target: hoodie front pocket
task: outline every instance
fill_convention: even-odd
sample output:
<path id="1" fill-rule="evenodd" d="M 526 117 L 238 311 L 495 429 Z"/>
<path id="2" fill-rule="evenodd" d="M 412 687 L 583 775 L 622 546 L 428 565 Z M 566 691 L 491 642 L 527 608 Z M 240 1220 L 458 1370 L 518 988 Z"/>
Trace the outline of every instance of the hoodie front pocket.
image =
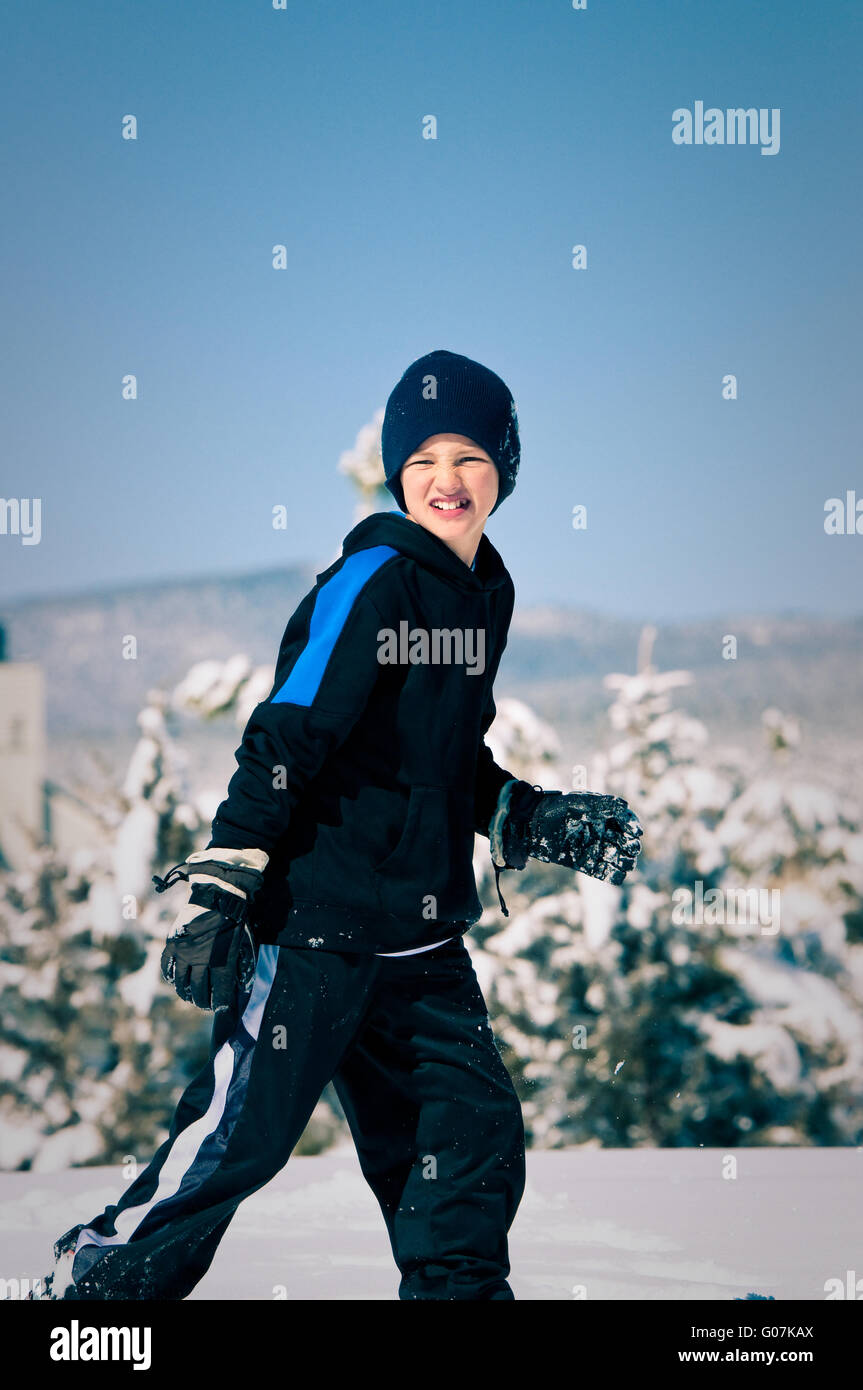
<path id="1" fill-rule="evenodd" d="M 471 861 L 472 835 L 453 810 L 446 788 L 414 785 L 411 790 L 403 832 L 392 852 L 375 867 L 375 877 L 381 909 L 386 913 L 407 919 L 432 921 L 439 916 L 446 921 L 458 916 L 476 915 L 477 903 Z"/>

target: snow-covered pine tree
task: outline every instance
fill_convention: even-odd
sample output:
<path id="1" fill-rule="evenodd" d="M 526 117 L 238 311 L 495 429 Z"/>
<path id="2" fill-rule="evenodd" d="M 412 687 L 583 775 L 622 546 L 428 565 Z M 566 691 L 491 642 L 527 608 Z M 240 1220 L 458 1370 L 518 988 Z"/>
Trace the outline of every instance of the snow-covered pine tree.
<path id="1" fill-rule="evenodd" d="M 167 1124 L 180 1093 L 207 1059 L 212 1017 L 180 1000 L 160 974 L 160 954 L 186 890 L 182 884 L 164 896 L 156 895 L 151 878 L 206 843 L 219 794 L 204 792 L 196 801 L 187 794 L 185 757 L 168 725 L 181 710 L 208 720 L 228 713 L 243 727 L 253 706 L 269 692 L 273 673 L 240 655 L 225 662 L 198 662 L 170 695 L 152 689 L 138 718 L 140 732 L 121 786 L 97 809 L 105 827 L 101 844 L 66 861 L 50 846 L 35 841 L 27 870 L 0 874 L 0 957 L 3 985 L 0 1037 L 0 1167 L 49 1172 L 73 1166 L 129 1160 L 146 1162 L 167 1134 Z M 343 1123 L 325 1099 L 311 1118 L 296 1152 L 314 1153 L 330 1145 Z"/>
<path id="2" fill-rule="evenodd" d="M 342 452 L 338 462 L 338 471 L 351 479 L 359 493 L 352 524 L 357 524 L 367 516 L 381 510 L 391 510 L 395 505 L 394 499 L 385 485 L 385 475 L 381 452 L 381 432 L 385 411 L 381 406 L 374 414 L 371 420 L 359 429 L 353 448 Z"/>
<path id="3" fill-rule="evenodd" d="M 589 788 L 624 795 L 646 826 L 639 868 L 620 889 L 543 865 L 504 877 L 512 918 L 483 928 L 478 966 L 505 1057 L 521 1094 L 533 1144 L 662 1145 L 859 1142 L 861 1132 L 861 849 L 859 809 L 842 807 L 824 789 L 801 786 L 790 767 L 769 772 L 754 781 L 742 754 L 710 747 L 706 728 L 671 705 L 671 692 L 692 680 L 688 672 L 656 672 L 649 663 L 649 631 L 636 676 L 612 675 L 605 682 L 617 694 L 609 715 L 619 739 L 590 765 Z M 760 922 L 674 920 L 699 883 L 704 896 L 714 889 L 781 888 L 781 931 L 765 935 Z M 793 722 L 780 716 L 780 725 L 793 736 Z"/>
<path id="4" fill-rule="evenodd" d="M 164 723 L 165 696 L 153 690 L 138 718 L 141 735 L 133 751 L 122 787 L 98 809 L 105 828 L 101 843 L 64 861 L 52 847 L 35 841 L 27 869 L 0 875 L 0 956 L 3 962 L 3 1021 L 0 1039 L 4 1086 L 0 1106 L 0 1166 L 47 1172 L 84 1164 L 147 1159 L 165 1128 L 178 1088 L 207 1058 L 208 1033 L 201 1014 L 189 1010 L 159 978 L 159 957 L 172 915 L 154 899 L 150 876 L 168 860 L 175 863 L 191 850 L 201 821 L 184 793 L 181 759 Z"/>

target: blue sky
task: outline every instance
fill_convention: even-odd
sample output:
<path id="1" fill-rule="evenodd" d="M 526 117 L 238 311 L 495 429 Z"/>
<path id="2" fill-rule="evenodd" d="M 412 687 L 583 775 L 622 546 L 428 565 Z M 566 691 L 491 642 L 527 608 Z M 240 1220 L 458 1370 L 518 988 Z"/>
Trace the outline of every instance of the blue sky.
<path id="1" fill-rule="evenodd" d="M 508 381 L 517 403 L 523 449 L 519 482 L 488 530 L 512 571 L 519 603 L 561 602 L 627 616 L 664 619 L 738 612 L 862 612 L 863 536 L 825 536 L 824 500 L 863 487 L 860 442 L 860 71 L 863 8 L 844 0 L 626 3 L 470 0 L 364 0 L 363 5 L 227 0 L 75 4 L 47 2 L 6 14 L 1 99 L 4 128 L 2 497 L 42 498 L 41 543 L 0 534 L 0 592 L 10 597 L 301 562 L 324 568 L 351 524 L 355 493 L 335 466 L 411 360 L 440 346 L 478 358 Z M 781 149 L 672 143 L 672 111 L 704 106 L 780 108 Z M 139 400 L 121 400 L 123 374 L 137 374 Z M 723 374 L 737 374 L 739 399 L 721 399 Z M 588 246 L 588 269 L 571 269 L 573 244 Z M 121 119 L 136 115 L 138 140 L 121 140 Z M 272 269 L 271 248 L 287 245 L 288 270 Z M 288 529 L 272 529 L 272 507 L 289 507 Z M 587 530 L 571 528 L 574 505 L 587 505 Z M 438 140 L 421 139 L 425 115 L 437 117 Z"/>

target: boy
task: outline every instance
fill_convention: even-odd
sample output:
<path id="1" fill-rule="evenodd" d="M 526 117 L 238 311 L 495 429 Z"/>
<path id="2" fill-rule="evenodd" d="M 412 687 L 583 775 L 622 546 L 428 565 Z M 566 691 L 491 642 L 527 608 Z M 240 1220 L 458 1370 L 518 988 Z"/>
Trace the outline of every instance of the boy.
<path id="1" fill-rule="evenodd" d="M 209 1063 L 183 1093 L 164 1144 L 116 1205 L 58 1239 L 51 1297 L 77 1299 L 183 1299 L 203 1276 L 239 1203 L 285 1165 L 327 1083 L 332 1081 L 349 1124 L 364 1175 L 380 1203 L 400 1277 L 399 1299 L 511 1300 L 507 1235 L 524 1190 L 525 1158 L 521 1106 L 497 1048 L 463 935 L 482 915 L 472 868 L 474 835 L 488 836 L 496 873 L 540 857 L 619 883 L 635 864 L 642 829 L 624 802 L 613 797 L 542 792 L 496 765 L 483 739 L 496 713 L 492 691 L 513 608 L 513 581 L 483 531 L 486 521 L 513 489 L 520 456 L 516 412 L 509 390 L 494 372 L 458 354 L 437 350 L 411 364 L 389 397 L 381 435 L 386 481 L 400 508 L 359 522 L 286 625 L 271 693 L 248 720 L 226 798 L 215 813 L 209 845 L 156 881 L 159 892 L 181 877 L 191 888 L 162 956 L 163 972 L 183 998 L 215 1013 Z"/>

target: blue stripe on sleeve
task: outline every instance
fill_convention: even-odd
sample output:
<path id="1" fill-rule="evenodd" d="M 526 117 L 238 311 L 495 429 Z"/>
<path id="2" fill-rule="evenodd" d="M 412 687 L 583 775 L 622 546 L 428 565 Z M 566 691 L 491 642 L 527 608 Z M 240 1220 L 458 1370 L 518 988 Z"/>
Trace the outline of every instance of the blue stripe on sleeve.
<path id="1" fill-rule="evenodd" d="M 314 699 L 330 656 L 360 590 L 375 571 L 399 551 L 385 544 L 352 553 L 341 567 L 319 591 L 312 614 L 307 642 L 293 666 L 284 684 L 273 697 L 272 703 L 287 702 L 309 706 Z"/>

